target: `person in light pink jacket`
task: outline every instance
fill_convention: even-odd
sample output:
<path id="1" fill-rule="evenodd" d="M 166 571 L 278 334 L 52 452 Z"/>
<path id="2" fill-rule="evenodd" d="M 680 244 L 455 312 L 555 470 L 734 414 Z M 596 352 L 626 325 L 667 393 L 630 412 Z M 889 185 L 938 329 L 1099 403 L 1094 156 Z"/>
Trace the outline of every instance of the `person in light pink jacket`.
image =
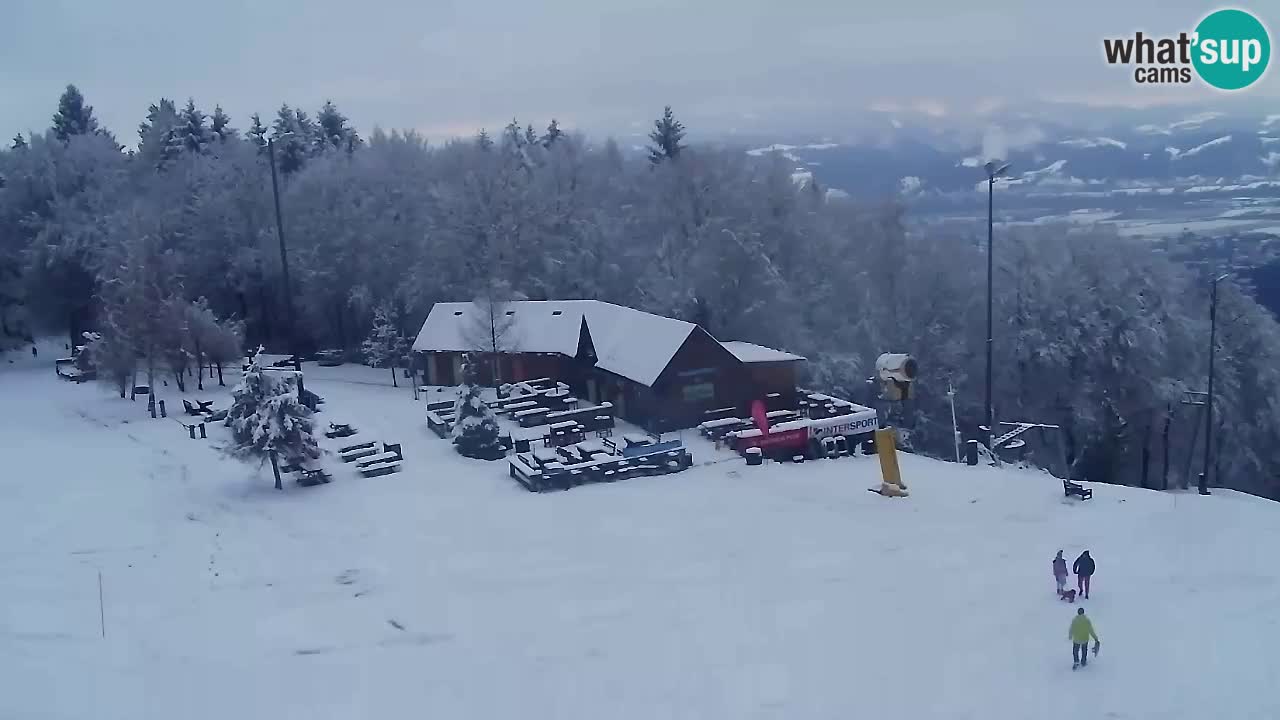
<path id="1" fill-rule="evenodd" d="M 1067 583 L 1068 573 L 1067 565 L 1063 556 L 1063 551 L 1059 549 L 1052 563 L 1053 574 L 1057 584 L 1057 592 L 1061 595 Z"/>

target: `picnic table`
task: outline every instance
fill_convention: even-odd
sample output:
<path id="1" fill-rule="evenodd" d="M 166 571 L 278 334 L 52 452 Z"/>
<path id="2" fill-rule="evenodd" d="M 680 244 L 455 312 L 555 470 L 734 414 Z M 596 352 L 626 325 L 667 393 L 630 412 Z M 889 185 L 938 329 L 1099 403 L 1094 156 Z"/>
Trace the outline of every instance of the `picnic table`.
<path id="1" fill-rule="evenodd" d="M 628 446 L 635 446 L 648 445 L 653 443 L 653 440 L 650 436 L 637 433 L 627 433 L 622 436 Z"/>

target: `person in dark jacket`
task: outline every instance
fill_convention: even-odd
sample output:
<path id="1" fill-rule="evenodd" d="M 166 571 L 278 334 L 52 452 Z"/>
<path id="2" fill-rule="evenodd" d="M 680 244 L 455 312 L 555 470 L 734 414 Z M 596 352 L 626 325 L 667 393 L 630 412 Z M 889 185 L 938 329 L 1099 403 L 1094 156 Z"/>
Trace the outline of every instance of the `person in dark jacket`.
<path id="1" fill-rule="evenodd" d="M 1076 559 L 1073 565 L 1073 572 L 1077 575 L 1078 585 L 1078 589 L 1085 599 L 1089 599 L 1090 585 L 1090 580 L 1096 569 L 1095 561 L 1091 557 L 1089 551 L 1086 550 Z"/>

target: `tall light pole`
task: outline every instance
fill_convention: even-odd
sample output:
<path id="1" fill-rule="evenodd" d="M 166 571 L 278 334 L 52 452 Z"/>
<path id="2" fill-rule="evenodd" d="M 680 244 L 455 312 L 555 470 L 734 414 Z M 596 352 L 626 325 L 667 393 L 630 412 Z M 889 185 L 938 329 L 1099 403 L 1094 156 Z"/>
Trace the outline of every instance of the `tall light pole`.
<path id="1" fill-rule="evenodd" d="M 283 287 L 288 327 L 287 334 L 289 346 L 293 354 L 294 364 L 298 379 L 299 401 L 304 400 L 304 385 L 301 371 L 300 354 L 297 346 L 294 307 L 290 284 L 285 237 L 282 217 L 273 139 L 268 137 L 267 143 L 270 165 L 274 205 L 281 258 Z M 282 137 L 292 134 L 287 132 Z"/>
<path id="2" fill-rule="evenodd" d="M 992 400 L 993 356 L 993 190 L 996 179 L 1005 175 L 1010 167 L 1008 163 L 998 166 L 993 162 L 986 162 L 984 168 L 988 177 L 988 228 L 987 261 L 986 316 L 986 354 L 984 419 L 986 430 L 986 447 L 994 454 L 992 444 L 994 425 Z"/>
<path id="3" fill-rule="evenodd" d="M 1210 321 L 1211 327 L 1209 353 L 1208 380 L 1205 421 L 1205 441 L 1203 469 L 1199 477 L 1199 495 L 1210 495 L 1207 487 L 1211 461 L 1214 396 L 1214 365 L 1216 346 L 1216 312 L 1219 282 L 1229 277 L 1230 273 L 1225 273 L 1211 280 L 1211 289 Z"/>

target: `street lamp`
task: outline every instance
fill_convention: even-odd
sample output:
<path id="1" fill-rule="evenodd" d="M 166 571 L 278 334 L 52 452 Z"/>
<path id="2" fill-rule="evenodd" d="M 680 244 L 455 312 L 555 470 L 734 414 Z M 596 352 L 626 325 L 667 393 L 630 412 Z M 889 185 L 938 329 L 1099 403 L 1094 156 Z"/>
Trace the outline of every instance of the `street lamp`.
<path id="1" fill-rule="evenodd" d="M 273 139 L 268 137 L 267 144 L 271 173 L 273 195 L 282 269 L 282 277 L 288 327 L 287 334 L 290 347 L 293 353 L 294 365 L 298 380 L 299 402 L 304 401 L 304 385 L 301 371 L 300 356 L 297 345 L 294 308 L 290 284 L 290 279 L 288 267 L 285 236 L 282 217 Z M 293 132 L 285 132 L 280 137 L 291 136 Z"/>
<path id="2" fill-rule="evenodd" d="M 1229 277 L 1231 273 L 1224 273 L 1211 281 L 1211 296 L 1210 315 L 1211 329 L 1209 351 L 1207 402 L 1205 425 L 1205 441 L 1203 469 L 1199 477 L 1199 495 L 1210 495 L 1207 486 L 1211 460 L 1214 395 L 1214 364 L 1216 345 L 1216 311 L 1218 296 L 1218 285 L 1220 281 Z"/>
<path id="3" fill-rule="evenodd" d="M 984 417 L 986 432 L 987 449 L 993 453 L 992 442 L 994 423 L 992 401 L 993 331 L 993 192 L 994 184 L 997 179 L 1006 175 L 1009 168 L 1008 162 L 998 166 L 993 162 L 988 161 L 984 166 L 988 179 L 988 229 L 987 262 L 986 317 L 986 356 Z"/>

